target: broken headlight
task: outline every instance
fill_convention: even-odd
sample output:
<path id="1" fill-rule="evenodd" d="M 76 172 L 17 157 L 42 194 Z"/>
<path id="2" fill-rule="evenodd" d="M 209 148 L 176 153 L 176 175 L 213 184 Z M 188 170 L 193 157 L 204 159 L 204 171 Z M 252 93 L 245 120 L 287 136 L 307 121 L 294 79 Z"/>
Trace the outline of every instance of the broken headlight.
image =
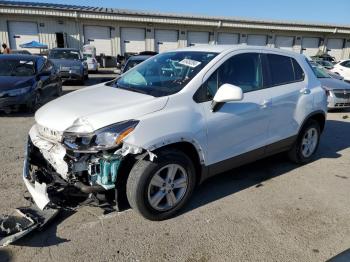
<path id="1" fill-rule="evenodd" d="M 134 120 L 128 120 L 130 121 L 125 121 L 102 128 L 92 133 L 85 133 L 65 132 L 63 135 L 63 142 L 65 146 L 72 150 L 79 151 L 96 151 L 107 150 L 115 148 L 119 146 L 122 142 L 125 137 L 133 131 L 139 122 L 140 121 Z"/>

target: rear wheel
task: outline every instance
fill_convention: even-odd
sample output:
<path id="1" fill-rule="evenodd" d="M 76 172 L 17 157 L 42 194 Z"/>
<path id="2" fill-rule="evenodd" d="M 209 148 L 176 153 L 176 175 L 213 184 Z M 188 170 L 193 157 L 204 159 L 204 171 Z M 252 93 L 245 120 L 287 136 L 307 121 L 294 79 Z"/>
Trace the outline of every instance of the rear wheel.
<path id="1" fill-rule="evenodd" d="M 132 208 L 147 219 L 154 220 L 163 220 L 174 216 L 186 203 L 192 194 L 195 184 L 195 170 L 192 162 L 187 155 L 177 150 L 168 150 L 159 153 L 154 161 L 139 160 L 134 166 L 131 171 L 127 183 L 127 198 Z"/>
<path id="2" fill-rule="evenodd" d="M 314 120 L 309 120 L 302 129 L 300 133 L 296 142 L 292 148 L 288 153 L 289 157 L 293 162 L 298 163 L 307 163 L 311 161 L 313 156 L 316 152 L 319 145 L 320 135 L 321 134 L 320 130 L 320 126 L 318 122 Z"/>

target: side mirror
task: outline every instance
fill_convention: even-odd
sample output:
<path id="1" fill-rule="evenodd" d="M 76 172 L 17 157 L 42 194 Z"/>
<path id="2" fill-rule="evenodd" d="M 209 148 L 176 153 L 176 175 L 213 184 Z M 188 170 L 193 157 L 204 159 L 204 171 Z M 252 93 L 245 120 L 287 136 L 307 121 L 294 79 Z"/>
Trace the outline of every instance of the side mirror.
<path id="1" fill-rule="evenodd" d="M 223 84 L 218 90 L 215 95 L 212 102 L 211 106 L 213 112 L 217 111 L 219 105 L 222 105 L 223 103 L 243 100 L 243 92 L 241 88 L 237 86 L 229 84 Z"/>

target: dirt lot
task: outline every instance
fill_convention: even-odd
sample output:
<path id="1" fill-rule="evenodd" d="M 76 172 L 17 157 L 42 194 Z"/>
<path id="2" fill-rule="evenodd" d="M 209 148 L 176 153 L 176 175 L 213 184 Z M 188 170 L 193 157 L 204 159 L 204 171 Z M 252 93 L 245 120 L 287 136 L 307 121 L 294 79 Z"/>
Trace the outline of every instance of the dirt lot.
<path id="1" fill-rule="evenodd" d="M 205 182 L 195 193 L 193 199 L 182 214 L 168 221 L 154 222 L 146 221 L 131 210 L 106 215 L 98 208 L 85 207 L 73 214 L 63 214 L 42 232 L 38 232 L 24 238 L 12 246 L 0 250 L 0 261 L 168 261 L 325 261 L 342 253 L 335 261 L 350 261 L 350 111 L 329 113 L 326 127 L 317 156 L 314 162 L 304 166 L 297 166 L 287 161 L 283 154 L 220 175 Z M 26 191 L 21 178 L 24 146 L 28 130 L 34 122 L 32 115 L 16 114 L 10 116 L 0 115 L 0 213 L 8 213 L 14 208 L 28 203 L 22 198 Z M 87 84 L 99 82 L 101 78 L 107 79 L 110 75 L 95 75 Z M 73 90 L 81 87 L 65 85 L 65 91 Z"/>

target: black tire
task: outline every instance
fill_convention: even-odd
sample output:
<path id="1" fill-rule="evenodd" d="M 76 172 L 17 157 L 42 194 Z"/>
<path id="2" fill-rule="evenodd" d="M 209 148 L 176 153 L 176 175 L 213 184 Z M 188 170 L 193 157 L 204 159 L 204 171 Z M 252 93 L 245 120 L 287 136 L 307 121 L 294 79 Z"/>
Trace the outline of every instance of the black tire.
<path id="1" fill-rule="evenodd" d="M 127 198 L 131 207 L 145 218 L 150 220 L 157 221 L 164 220 L 172 217 L 187 203 L 193 192 L 196 182 L 195 169 L 191 160 L 185 153 L 175 149 L 173 150 L 165 150 L 157 153 L 157 158 L 155 158 L 153 162 L 146 160 L 141 160 L 137 161 L 131 170 L 128 178 L 126 187 L 127 193 Z M 183 196 L 175 206 L 169 209 L 162 211 L 154 209 L 151 205 L 148 196 L 150 183 L 156 172 L 170 164 L 180 165 L 187 173 L 187 188 Z"/>
<path id="2" fill-rule="evenodd" d="M 36 91 L 33 95 L 32 100 L 30 104 L 28 110 L 30 111 L 28 112 L 35 113 L 42 105 L 42 100 L 41 95 L 39 91 Z"/>
<path id="3" fill-rule="evenodd" d="M 57 89 L 55 95 L 57 97 L 61 96 L 63 92 L 62 86 L 62 82 L 59 82 L 57 85 Z"/>
<path id="4" fill-rule="evenodd" d="M 319 123 L 316 121 L 311 119 L 307 121 L 307 122 L 301 130 L 296 141 L 291 149 L 289 150 L 288 155 L 290 160 L 298 164 L 303 164 L 307 163 L 311 161 L 318 148 L 321 134 L 320 127 Z M 303 140 L 306 134 L 310 129 L 312 129 L 316 130 L 317 134 L 317 143 L 313 151 L 310 156 L 305 156 L 302 151 L 303 147 Z"/>

